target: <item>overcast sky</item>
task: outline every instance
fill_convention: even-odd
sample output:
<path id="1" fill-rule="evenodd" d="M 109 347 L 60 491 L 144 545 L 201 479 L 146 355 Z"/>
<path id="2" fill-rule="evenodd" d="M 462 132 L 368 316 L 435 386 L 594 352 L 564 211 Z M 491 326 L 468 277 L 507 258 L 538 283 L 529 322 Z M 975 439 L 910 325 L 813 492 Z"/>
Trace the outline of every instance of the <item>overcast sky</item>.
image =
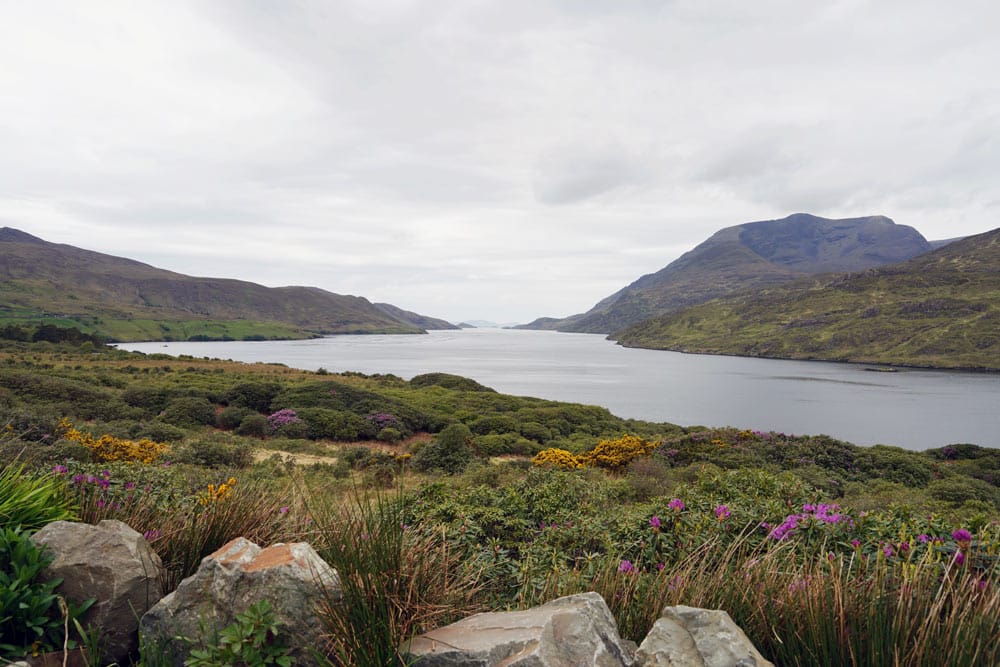
<path id="1" fill-rule="evenodd" d="M 478 318 L 506 322 L 579 313 L 641 275 L 658 270 L 721 227 L 803 211 L 832 218 L 884 214 L 937 240 L 1000 227 L 1000 4 L 992 0 L 841 0 L 692 0 L 220 1 L 0 0 L 0 223 L 55 241 L 131 258 L 183 273 L 250 280 L 268 285 L 313 285 L 457 321 Z"/>

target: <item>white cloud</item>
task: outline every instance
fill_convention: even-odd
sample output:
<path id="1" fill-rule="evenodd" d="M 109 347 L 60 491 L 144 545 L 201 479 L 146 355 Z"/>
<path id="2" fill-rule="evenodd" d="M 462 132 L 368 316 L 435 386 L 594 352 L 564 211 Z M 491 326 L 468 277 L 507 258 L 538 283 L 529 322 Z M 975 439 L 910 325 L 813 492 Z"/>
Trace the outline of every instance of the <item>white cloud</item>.
<path id="1" fill-rule="evenodd" d="M 648 1 L 639 3 L 450 1 L 106 2 L 98 5 L 42 0 L 5 5 L 0 35 L 0 222 L 49 239 L 134 258 L 182 272 L 240 278 L 268 284 L 312 284 L 452 319 L 522 320 L 582 311 L 644 273 L 655 271 L 723 226 L 802 211 L 839 217 L 883 213 L 936 239 L 984 231 L 997 225 L 1000 95 L 994 72 L 1000 48 L 992 33 L 1000 8 L 985 0 L 802 3 L 792 0 L 746 2 Z"/>

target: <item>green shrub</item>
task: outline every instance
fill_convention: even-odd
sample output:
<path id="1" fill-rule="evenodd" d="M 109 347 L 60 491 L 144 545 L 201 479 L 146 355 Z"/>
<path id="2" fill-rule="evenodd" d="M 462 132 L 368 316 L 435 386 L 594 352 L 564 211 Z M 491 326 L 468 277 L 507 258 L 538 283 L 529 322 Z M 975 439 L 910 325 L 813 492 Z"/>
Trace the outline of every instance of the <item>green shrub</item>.
<path id="1" fill-rule="evenodd" d="M 469 463 L 472 459 L 472 453 L 471 444 L 473 440 L 472 432 L 463 424 L 452 424 L 444 429 L 435 440 L 423 446 L 413 457 L 413 464 L 416 469 L 425 471 L 438 469 L 451 475 L 461 472 Z"/>
<path id="2" fill-rule="evenodd" d="M 526 422 L 520 425 L 520 433 L 526 438 L 541 444 L 545 443 L 552 439 L 553 435 L 551 430 L 545 426 L 537 422 Z"/>
<path id="3" fill-rule="evenodd" d="M 230 430 L 237 428 L 246 416 L 253 413 L 251 409 L 241 406 L 236 406 L 230 405 L 219 412 L 216 416 L 215 422 L 218 427 Z"/>
<path id="4" fill-rule="evenodd" d="M 281 390 L 281 385 L 273 382 L 245 382 L 237 385 L 228 390 L 223 396 L 224 401 L 230 406 L 241 407 L 257 412 L 268 412 L 272 402 Z"/>
<path id="5" fill-rule="evenodd" d="M 62 579 L 42 580 L 42 572 L 53 559 L 30 540 L 29 533 L 18 527 L 0 527 L 0 658 L 13 661 L 40 651 L 62 648 L 64 640 L 64 622 L 55 589 L 62 583 Z M 67 612 L 71 620 L 76 618 L 93 603 L 92 599 L 81 606 L 69 605 Z"/>
<path id="6" fill-rule="evenodd" d="M 496 393 L 494 390 L 479 383 L 474 380 L 460 376 L 446 373 L 428 373 L 413 377 L 410 381 L 410 385 L 419 388 L 433 386 L 438 386 L 454 390 L 464 391 Z"/>
<path id="7" fill-rule="evenodd" d="M 541 450 L 541 445 L 525 438 L 516 433 L 481 435 L 474 438 L 474 447 L 483 456 L 492 456 L 513 455 L 532 456 Z"/>
<path id="8" fill-rule="evenodd" d="M 517 420 L 508 415 L 493 415 L 480 418 L 468 425 L 471 432 L 478 435 L 499 434 L 519 431 L 519 425 Z"/>
<path id="9" fill-rule="evenodd" d="M 967 501 L 984 501 L 1000 509 L 1000 489 L 993 486 L 979 479 L 964 477 L 953 477 L 931 481 L 927 488 L 928 494 L 937 500 L 945 501 L 957 505 L 961 505 Z"/>
<path id="10" fill-rule="evenodd" d="M 158 442 L 177 442 L 183 440 L 186 436 L 186 432 L 182 429 L 176 426 L 171 425 L 158 420 L 155 420 L 142 424 L 129 435 L 133 438 L 146 438 Z"/>
<path id="11" fill-rule="evenodd" d="M 215 408 L 205 397 L 188 397 L 175 398 L 168 404 L 161 417 L 164 422 L 181 427 L 192 427 L 213 424 L 215 419 Z"/>
<path id="12" fill-rule="evenodd" d="M 342 441 L 352 441 L 373 436 L 374 432 L 371 423 L 362 416 L 347 411 L 322 408 L 302 408 L 297 410 L 298 415 L 303 419 L 308 428 L 308 437 L 315 439 L 328 439 Z"/>
<path id="13" fill-rule="evenodd" d="M 209 438 L 190 443 L 180 448 L 175 452 L 174 461 L 180 463 L 185 463 L 214 468 L 243 468 L 253 464 L 253 454 L 250 448 L 243 443 L 230 441 L 220 438 Z"/>
<path id="14" fill-rule="evenodd" d="M 217 642 L 203 648 L 192 649 L 189 658 L 184 661 L 185 667 L 217 667 L 221 665 L 239 665 L 247 667 L 260 667 L 266 665 L 276 665 L 280 667 L 291 667 L 292 659 L 288 646 L 279 636 L 279 629 L 274 619 L 272 609 L 268 600 L 264 599 L 253 604 L 244 612 L 236 615 L 236 621 L 222 630 L 219 634 Z"/>
<path id="15" fill-rule="evenodd" d="M 128 405 L 144 409 L 151 415 L 157 415 L 165 409 L 171 397 L 170 393 L 164 388 L 145 385 L 131 385 L 124 390 L 121 395 L 122 400 Z"/>
<path id="16" fill-rule="evenodd" d="M 377 440 L 388 443 L 396 443 L 401 441 L 404 436 L 397 428 L 387 427 L 380 430 L 376 436 Z"/>
<path id="17" fill-rule="evenodd" d="M 245 436 L 260 437 L 268 435 L 272 431 L 265 415 L 255 413 L 251 413 L 244 417 L 241 421 L 235 432 L 239 435 Z"/>

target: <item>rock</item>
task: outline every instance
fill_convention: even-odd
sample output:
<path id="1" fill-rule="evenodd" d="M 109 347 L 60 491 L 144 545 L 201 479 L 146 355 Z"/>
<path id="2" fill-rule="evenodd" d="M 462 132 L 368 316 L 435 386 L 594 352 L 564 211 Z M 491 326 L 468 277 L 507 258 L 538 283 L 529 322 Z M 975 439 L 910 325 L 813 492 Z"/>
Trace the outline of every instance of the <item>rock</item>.
<path id="1" fill-rule="evenodd" d="M 159 558 L 140 534 L 124 523 L 114 520 L 103 520 L 98 525 L 61 521 L 50 523 L 31 537 L 36 544 L 45 546 L 54 559 L 42 575 L 48 579 L 61 578 L 64 582 L 55 590 L 77 604 L 94 597 L 97 602 L 79 619 L 84 627 L 100 628 L 106 642 L 103 656 L 107 661 L 128 664 L 128 657 L 138 651 L 137 631 L 140 617 L 162 597 L 160 578 L 162 566 Z"/>
<path id="2" fill-rule="evenodd" d="M 190 644 L 182 638 L 194 640 L 196 648 L 200 640 L 210 640 L 217 633 L 235 621 L 235 617 L 264 598 L 270 602 L 281 640 L 290 647 L 296 665 L 316 665 L 310 650 L 325 652 L 324 628 L 316 612 L 316 605 L 325 594 L 339 598 L 340 582 L 337 573 L 306 543 L 276 544 L 264 549 L 244 538 L 236 538 L 202 560 L 197 572 L 181 582 L 176 591 L 166 596 L 141 618 L 140 629 L 144 645 L 157 646 L 173 657 L 175 665 L 180 667 L 189 653 Z"/>
<path id="3" fill-rule="evenodd" d="M 654 624 L 636 653 L 636 667 L 705 667 L 705 663 L 691 634 L 675 621 L 667 618 L 660 618 Z"/>
<path id="4" fill-rule="evenodd" d="M 763 657 L 725 611 L 700 609 L 685 606 L 667 607 L 641 645 L 636 656 L 636 667 L 773 667 L 772 663 Z"/>
<path id="5" fill-rule="evenodd" d="M 418 667 L 437 667 L 465 665 L 480 667 L 499 665 L 506 667 L 619 667 L 632 664 L 632 655 L 619 636 L 614 618 L 600 594 L 592 592 L 560 598 L 544 605 L 523 611 L 482 613 L 416 637 L 401 646 L 401 652 L 409 657 Z"/>

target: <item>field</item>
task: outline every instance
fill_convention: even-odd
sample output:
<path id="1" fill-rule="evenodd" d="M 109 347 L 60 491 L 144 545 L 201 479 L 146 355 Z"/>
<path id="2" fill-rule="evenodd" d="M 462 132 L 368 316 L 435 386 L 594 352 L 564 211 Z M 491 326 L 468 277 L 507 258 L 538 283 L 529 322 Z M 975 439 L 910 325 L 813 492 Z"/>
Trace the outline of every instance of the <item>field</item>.
<path id="1" fill-rule="evenodd" d="M 341 639 L 331 664 L 398 665 L 397 644 L 411 635 L 479 610 L 525 608 L 571 592 L 597 590 L 609 602 L 624 636 L 639 642 L 667 603 L 724 608 L 764 654 L 779 665 L 978 665 L 999 663 L 1000 451 L 959 444 L 919 453 L 891 447 L 859 447 L 827 437 L 681 426 L 620 419 L 602 408 L 503 395 L 466 378 L 433 373 L 411 379 L 301 371 L 278 364 L 252 364 L 123 352 L 97 346 L 6 341 L 0 348 L 0 530 L 23 533 L 64 515 L 90 522 L 117 517 L 146 535 L 165 564 L 168 589 L 195 570 L 201 558 L 237 535 L 262 543 L 305 540 L 342 573 L 346 602 L 322 610 L 331 633 Z M 4 658 L 62 644 L 63 618 L 54 607 L 39 641 L 17 634 L 10 609 L 0 610 Z M 154 665 L 161 656 L 136 655 L 137 664 Z"/>

